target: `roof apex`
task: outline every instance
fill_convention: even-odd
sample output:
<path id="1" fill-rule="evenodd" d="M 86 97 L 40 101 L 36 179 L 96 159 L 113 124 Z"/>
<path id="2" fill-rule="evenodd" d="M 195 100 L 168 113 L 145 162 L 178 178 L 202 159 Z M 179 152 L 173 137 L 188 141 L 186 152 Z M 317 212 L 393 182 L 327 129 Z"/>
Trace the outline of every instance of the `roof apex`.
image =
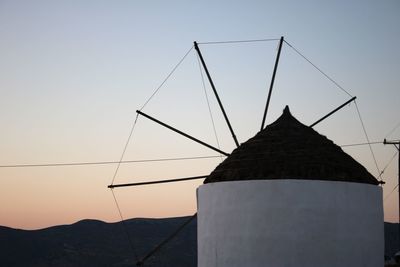
<path id="1" fill-rule="evenodd" d="M 283 111 L 283 115 L 287 115 L 290 114 L 291 116 L 290 110 L 288 105 L 286 105 Z"/>

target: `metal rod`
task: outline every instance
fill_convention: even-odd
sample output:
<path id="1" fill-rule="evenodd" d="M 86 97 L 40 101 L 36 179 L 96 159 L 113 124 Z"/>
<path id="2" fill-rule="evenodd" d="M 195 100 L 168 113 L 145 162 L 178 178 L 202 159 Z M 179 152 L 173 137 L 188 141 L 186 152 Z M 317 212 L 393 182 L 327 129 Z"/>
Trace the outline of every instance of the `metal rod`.
<path id="1" fill-rule="evenodd" d="M 356 97 L 352 97 L 351 99 L 347 101 L 343 104 L 332 111 L 320 119 L 309 126 L 309 127 L 313 127 L 314 126 L 328 117 L 342 108 L 348 104 L 356 99 Z"/>
<path id="2" fill-rule="evenodd" d="M 387 141 L 385 138 L 383 144 L 391 144 L 395 145 L 396 148 L 396 149 L 400 150 L 399 149 L 396 145 L 399 145 L 400 144 L 400 140 L 397 140 Z"/>
<path id="3" fill-rule="evenodd" d="M 204 175 L 202 176 L 198 176 L 182 178 L 169 179 L 163 180 L 152 181 L 144 182 L 131 183 L 119 184 L 115 184 L 109 185 L 106 187 L 113 189 L 111 188 L 124 187 L 137 186 L 154 184 L 167 183 L 178 182 L 192 180 L 199 179 L 203 179 L 207 177 L 208 177 L 208 175 Z"/>
<path id="4" fill-rule="evenodd" d="M 140 260 L 136 263 L 136 266 L 143 266 L 144 262 L 155 253 L 163 246 L 171 240 L 184 229 L 184 227 L 190 223 L 193 219 L 197 217 L 197 211 L 195 214 L 191 216 L 178 228 L 169 236 L 159 244 L 152 250 L 148 253 Z"/>
<path id="5" fill-rule="evenodd" d="M 398 249 L 400 252 L 400 187 L 398 187 L 398 221 L 399 219 L 398 226 Z M 387 141 L 385 138 L 383 144 L 393 144 L 400 153 L 400 141 L 399 140 L 393 141 Z M 399 152 L 398 155 L 398 184 L 400 184 L 400 154 Z M 398 145 L 399 147 L 396 146 Z"/>
<path id="6" fill-rule="evenodd" d="M 188 138 L 213 150 L 226 156 L 229 156 L 230 154 L 220 150 L 220 149 L 214 147 L 204 142 L 185 133 L 156 119 L 138 110 L 136 112 L 141 115 L 163 126 L 171 130 Z"/>
<path id="7" fill-rule="evenodd" d="M 268 96 L 262 121 L 261 130 L 265 129 L 264 128 L 266 117 L 268 110 L 269 105 L 273 87 L 277 69 L 280 57 L 282 45 L 285 37 L 281 36 L 278 49 L 277 55 L 276 59 L 272 76 L 269 91 Z"/>
<path id="8" fill-rule="evenodd" d="M 372 142 L 360 143 L 348 144 L 340 145 L 340 147 L 347 147 L 358 146 L 367 145 L 378 144 L 382 144 L 382 142 L 380 141 L 376 141 Z"/>
<path id="9" fill-rule="evenodd" d="M 214 84 L 210 74 L 204 60 L 200 50 L 196 41 L 194 42 L 194 46 L 198 54 L 203 67 L 206 73 L 208 79 L 218 103 L 220 107 L 226 122 L 228 126 L 235 143 L 237 147 L 239 147 L 239 143 L 234 132 L 226 113 L 223 106 L 221 101 L 217 92 Z"/>

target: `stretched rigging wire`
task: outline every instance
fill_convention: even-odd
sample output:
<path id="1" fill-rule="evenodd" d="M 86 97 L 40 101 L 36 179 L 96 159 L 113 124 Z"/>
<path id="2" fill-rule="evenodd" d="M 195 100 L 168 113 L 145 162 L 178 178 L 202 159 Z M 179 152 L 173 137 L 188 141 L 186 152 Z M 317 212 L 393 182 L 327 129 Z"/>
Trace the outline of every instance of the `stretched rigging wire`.
<path id="1" fill-rule="evenodd" d="M 332 78 L 329 76 L 317 66 L 306 57 L 297 49 L 292 45 L 285 40 L 283 41 L 290 47 L 299 55 L 316 69 L 329 80 L 334 84 L 341 90 L 348 95 L 348 96 L 353 97 L 351 94 L 340 85 Z M 367 142 L 368 145 L 373 158 L 378 175 L 381 173 L 374 153 L 368 135 L 357 104 L 356 100 L 354 100 L 354 101 L 358 116 L 360 120 Z"/>
<path id="2" fill-rule="evenodd" d="M 237 40 L 219 41 L 215 41 L 203 42 L 199 42 L 197 43 L 203 45 L 212 44 L 226 44 L 243 43 L 260 42 L 274 41 L 279 40 L 281 40 L 278 38 L 275 38 L 271 39 L 257 39 L 241 40 Z"/>
<path id="3" fill-rule="evenodd" d="M 350 93 L 337 83 L 334 79 L 329 76 L 323 71 L 313 63 L 298 50 L 293 46 L 285 40 L 283 41 L 299 55 L 309 63 L 317 70 L 322 74 L 329 80 L 333 83 L 340 89 L 349 96 L 352 97 L 353 97 Z"/>
<path id="4" fill-rule="evenodd" d="M 397 187 L 398 189 L 399 184 L 397 184 L 392 190 L 383 200 L 384 204 L 385 202 L 391 195 L 396 189 Z"/>
<path id="5" fill-rule="evenodd" d="M 113 189 L 111 187 L 111 192 L 120 217 L 122 223 L 122 227 L 127 237 L 130 247 L 132 250 L 135 257 L 136 261 L 138 260 L 138 256 L 133 244 L 132 240 L 130 235 L 126 224 L 119 205 Z M 137 114 L 131 129 L 120 158 L 111 181 L 111 184 L 113 184 L 117 175 L 119 169 L 124 156 L 126 152 L 128 146 L 133 135 L 134 130 L 136 126 L 138 118 L 138 114 Z"/>
<path id="6" fill-rule="evenodd" d="M 143 105 L 139 110 L 142 111 L 144 108 L 158 92 L 161 88 L 172 75 L 185 59 L 192 50 L 193 48 L 193 46 L 190 47 L 190 48 L 181 59 L 174 67 L 171 71 L 162 82 L 155 90 Z"/>
<path id="7" fill-rule="evenodd" d="M 142 259 L 138 260 L 137 261 L 136 265 L 139 266 L 140 266 L 144 265 L 145 261 L 153 255 L 158 251 L 165 245 L 174 238 L 183 230 L 185 226 L 189 224 L 193 219 L 197 217 L 197 211 L 195 214 L 191 216 L 182 224 L 169 236 L 161 242 L 156 246 L 155 245 L 154 249 L 147 253 Z"/>
<path id="8" fill-rule="evenodd" d="M 216 141 L 218 149 L 220 149 L 220 145 L 219 140 L 217 133 L 215 124 L 209 100 L 208 96 L 204 79 L 203 71 L 201 65 L 200 58 L 199 60 L 199 55 L 197 55 L 197 59 L 199 66 L 199 70 L 200 72 L 203 89 L 205 96 L 207 104 L 210 117 L 213 129 L 214 134 Z M 222 160 L 222 156 L 221 154 L 221 158 Z"/>
<path id="9" fill-rule="evenodd" d="M 121 209 L 119 205 L 113 189 L 111 187 L 111 192 L 120 217 L 121 219 L 122 227 L 126 236 L 127 236 L 128 242 L 132 250 L 136 261 L 140 260 L 139 259 L 138 255 L 135 248 L 134 247 L 132 239 L 129 233 L 128 228 L 126 224 L 126 222 L 122 214 L 122 213 Z"/>
<path id="10" fill-rule="evenodd" d="M 396 129 L 400 127 L 400 122 L 384 137 L 386 138 L 392 134 Z"/>
<path id="11" fill-rule="evenodd" d="M 152 250 L 143 257 L 142 259 L 138 260 L 136 265 L 139 266 L 143 265 L 145 261 L 153 255 L 158 251 L 166 244 L 170 241 L 182 231 L 186 225 L 190 223 L 197 215 L 197 213 L 196 213 L 192 216 L 182 224 L 169 236 L 161 242 Z M 200 60 L 198 55 L 197 57 L 201 78 L 203 88 L 209 112 L 211 121 L 212 122 L 213 130 L 216 140 L 218 148 L 219 150 L 220 148 L 219 140 L 217 134 L 214 120 L 209 101 L 208 95 L 206 89 L 204 78 L 202 70 Z"/>
<path id="12" fill-rule="evenodd" d="M 138 113 L 135 118 L 134 122 L 132 126 L 128 137 L 123 150 L 121 156 L 119 160 L 116 168 L 112 179 L 111 184 L 113 184 L 119 169 L 124 156 L 126 152 L 128 146 L 133 134 L 135 128 L 137 123 L 138 117 Z"/>
<path id="13" fill-rule="evenodd" d="M 186 53 L 182 59 L 178 62 L 172 70 L 147 100 L 140 109 L 141 111 L 151 100 L 159 91 L 166 82 L 172 75 L 175 71 L 181 64 L 194 47 L 192 46 Z M 134 254 L 136 261 L 139 262 L 139 259 L 137 254 L 135 250 L 128 230 L 123 216 L 116 197 L 112 188 L 111 187 L 112 196 L 113 194 L 114 201 L 118 210 L 119 216 L 120 214 L 121 221 L 130 244 L 132 250 Z M 129 135 L 118 163 L 111 182 L 112 186 L 114 182 L 116 177 L 127 148 L 131 139 L 137 122 L 138 116 L 140 114 L 137 114 Z"/>
<path id="14" fill-rule="evenodd" d="M 355 101 L 354 101 L 358 116 L 359 117 L 362 128 L 365 135 L 365 137 L 368 143 L 369 149 L 372 155 L 379 177 L 381 176 L 380 174 L 381 172 L 379 167 L 374 153 L 372 148 L 370 140 L 368 135 L 363 121 L 357 103 L 356 99 Z"/>
<path id="15" fill-rule="evenodd" d="M 187 225 L 197 216 L 197 213 L 196 213 L 192 216 L 182 224 L 169 236 L 162 241 L 152 250 L 148 253 L 141 259 L 137 262 L 136 266 L 142 266 L 146 260 L 156 253 L 157 252 L 165 245 L 180 233 L 184 228 Z M 220 145 L 216 129 L 214 120 L 209 101 L 208 95 L 206 89 L 204 78 L 200 61 L 198 54 L 197 56 L 197 60 L 199 65 L 199 69 L 201 77 L 202 84 L 209 112 L 214 134 L 217 142 L 218 149 L 220 149 Z"/>
<path id="16" fill-rule="evenodd" d="M 382 170 L 378 178 L 379 179 L 383 174 L 387 168 L 391 163 L 398 153 L 398 151 L 396 151 L 390 160 Z"/>

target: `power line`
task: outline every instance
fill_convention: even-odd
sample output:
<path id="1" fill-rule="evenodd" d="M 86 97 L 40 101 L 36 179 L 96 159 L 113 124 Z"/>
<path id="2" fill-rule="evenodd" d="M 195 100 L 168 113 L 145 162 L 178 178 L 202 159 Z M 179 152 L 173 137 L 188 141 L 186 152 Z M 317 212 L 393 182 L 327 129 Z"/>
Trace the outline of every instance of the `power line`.
<path id="1" fill-rule="evenodd" d="M 220 156 L 199 156 L 195 157 L 185 157 L 169 158 L 147 159 L 136 160 L 114 161 L 109 161 L 89 162 L 85 162 L 63 163 L 54 163 L 32 164 L 24 164 L 4 165 L 0 165 L 0 168 L 14 168 L 37 167 L 51 167 L 74 166 L 97 165 L 98 165 L 123 164 L 135 163 L 158 162 L 173 161 L 188 160 L 209 159 L 222 157 Z"/>
<path id="2" fill-rule="evenodd" d="M 155 162 L 180 161 L 181 160 L 196 160 L 205 159 L 220 158 L 221 155 L 217 156 L 206 156 L 184 157 L 168 158 L 146 159 L 132 160 L 112 161 L 108 161 L 86 162 L 74 162 L 68 163 L 69 162 L 60 163 L 50 163 L 28 164 L 18 164 L 4 165 L 0 165 L 0 168 L 19 168 L 42 167 L 63 167 L 74 166 L 97 165 L 101 165 L 124 164 L 140 163 Z M 359 146 L 371 144 L 381 144 L 381 141 L 373 141 L 375 142 L 366 143 L 368 142 L 362 143 L 348 144 L 340 145 L 340 147 L 346 147 Z"/>
<path id="3" fill-rule="evenodd" d="M 41 167 L 63 167 L 74 166 L 97 165 L 101 165 L 124 164 L 140 163 L 155 162 L 180 161 L 181 160 L 196 160 L 205 159 L 220 158 L 221 155 L 217 156 L 204 156 L 184 157 L 168 158 L 146 159 L 132 160 L 112 161 L 108 161 L 86 162 L 73 162 L 67 163 L 69 162 L 59 163 L 50 163 L 28 164 L 18 164 L 4 165 L 0 165 L 0 168 L 18 168 Z M 341 147 L 347 147 L 367 145 L 372 144 L 372 145 L 377 144 L 382 144 L 382 141 L 375 141 L 371 142 L 339 145 Z"/>

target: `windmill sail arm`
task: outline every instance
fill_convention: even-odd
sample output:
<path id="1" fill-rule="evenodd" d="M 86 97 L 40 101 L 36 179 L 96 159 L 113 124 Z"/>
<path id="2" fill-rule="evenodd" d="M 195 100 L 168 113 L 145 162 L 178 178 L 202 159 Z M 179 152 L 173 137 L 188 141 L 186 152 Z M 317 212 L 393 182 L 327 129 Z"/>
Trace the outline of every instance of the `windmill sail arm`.
<path id="1" fill-rule="evenodd" d="M 108 188 L 125 187 L 134 186 L 138 186 L 154 184 L 166 183 L 177 182 L 192 180 L 201 179 L 208 177 L 208 175 L 204 175 L 200 176 L 195 176 L 191 177 L 179 178 L 169 179 L 152 181 L 142 182 L 131 183 L 117 184 L 113 184 L 108 186 Z"/>
<path id="2" fill-rule="evenodd" d="M 356 99 L 356 96 L 353 97 L 349 100 L 344 103 L 329 113 L 309 126 L 310 127 L 312 128 L 314 126 L 330 116 L 336 112 L 341 109 L 345 106 L 350 103 Z"/>
<path id="3" fill-rule="evenodd" d="M 137 110 L 136 112 L 140 115 L 141 115 L 163 126 L 183 136 L 211 149 L 217 152 L 226 156 L 229 156 L 230 154 L 223 151 L 200 140 L 185 133 L 173 127 L 154 118 L 146 114 L 141 111 Z"/>

